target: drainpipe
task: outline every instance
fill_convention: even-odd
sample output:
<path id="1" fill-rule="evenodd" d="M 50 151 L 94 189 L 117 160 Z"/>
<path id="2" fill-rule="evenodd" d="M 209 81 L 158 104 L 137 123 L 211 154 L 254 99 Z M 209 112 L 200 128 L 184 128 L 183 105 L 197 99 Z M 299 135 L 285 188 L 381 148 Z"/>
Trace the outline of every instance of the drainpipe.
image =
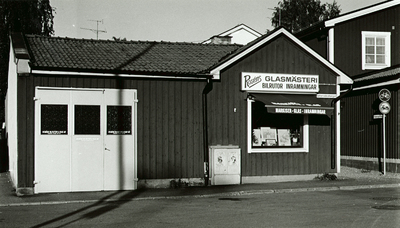
<path id="1" fill-rule="evenodd" d="M 331 105 L 334 109 L 333 113 L 331 117 L 331 169 L 335 169 L 336 167 L 336 134 L 337 136 L 336 128 L 337 130 L 335 123 L 336 125 L 336 105 L 337 101 L 338 101 L 348 94 L 353 90 L 353 86 L 351 83 L 351 87 L 344 93 L 340 95 L 336 98 L 331 101 Z"/>
<path id="2" fill-rule="evenodd" d="M 205 186 L 208 186 L 209 178 L 209 165 L 208 136 L 208 123 L 207 118 L 208 120 L 207 113 L 208 113 L 207 108 L 207 95 L 213 88 L 213 83 L 211 77 L 207 79 L 207 83 L 203 90 L 202 95 L 203 116 L 203 134 L 204 164 L 204 174 Z"/>

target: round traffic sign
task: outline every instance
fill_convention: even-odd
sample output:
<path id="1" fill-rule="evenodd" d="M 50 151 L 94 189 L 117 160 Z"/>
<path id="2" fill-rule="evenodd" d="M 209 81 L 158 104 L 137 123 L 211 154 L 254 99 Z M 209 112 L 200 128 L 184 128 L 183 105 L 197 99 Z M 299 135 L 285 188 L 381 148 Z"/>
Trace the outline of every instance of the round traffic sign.
<path id="1" fill-rule="evenodd" d="M 389 103 L 385 101 L 384 101 L 380 103 L 379 106 L 379 110 L 382 114 L 386 114 L 390 112 L 391 107 Z"/>
<path id="2" fill-rule="evenodd" d="M 390 100 L 391 96 L 391 92 L 387 89 L 383 88 L 385 89 L 381 89 L 378 94 L 379 99 L 384 102 L 386 102 Z"/>

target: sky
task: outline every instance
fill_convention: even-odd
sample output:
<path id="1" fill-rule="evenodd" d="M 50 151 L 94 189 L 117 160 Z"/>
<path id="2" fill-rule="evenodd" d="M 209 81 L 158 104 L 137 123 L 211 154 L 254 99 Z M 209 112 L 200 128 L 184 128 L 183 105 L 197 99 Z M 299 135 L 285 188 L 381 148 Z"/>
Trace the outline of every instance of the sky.
<path id="1" fill-rule="evenodd" d="M 271 20 L 273 9 L 278 4 L 279 0 L 154 0 L 50 0 L 51 6 L 55 8 L 54 21 L 55 36 L 76 38 L 97 39 L 95 30 L 99 30 L 98 39 L 126 38 L 128 40 L 186 42 L 200 42 L 230 29 L 239 24 L 245 24 L 263 34 L 268 30 L 272 30 Z M 385 0 L 336 0 L 341 9 L 341 14 L 384 1 Z M 332 3 L 333 0 L 327 1 L 321 0 L 322 3 Z"/>

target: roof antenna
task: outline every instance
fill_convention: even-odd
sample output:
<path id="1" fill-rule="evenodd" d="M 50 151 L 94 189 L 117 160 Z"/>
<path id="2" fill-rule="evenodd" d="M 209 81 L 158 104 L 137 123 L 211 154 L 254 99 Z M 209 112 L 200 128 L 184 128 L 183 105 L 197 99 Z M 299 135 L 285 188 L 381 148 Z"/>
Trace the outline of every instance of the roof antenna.
<path id="1" fill-rule="evenodd" d="M 80 27 L 82 28 L 80 29 L 89 30 L 93 32 L 96 33 L 96 38 L 98 41 L 98 39 L 99 32 L 107 33 L 107 31 L 105 30 L 100 30 L 98 29 L 100 21 L 102 25 L 103 23 L 103 19 L 101 20 L 89 20 L 87 21 L 92 21 L 96 22 L 97 27 L 96 28 L 96 29 L 84 28 Z"/>

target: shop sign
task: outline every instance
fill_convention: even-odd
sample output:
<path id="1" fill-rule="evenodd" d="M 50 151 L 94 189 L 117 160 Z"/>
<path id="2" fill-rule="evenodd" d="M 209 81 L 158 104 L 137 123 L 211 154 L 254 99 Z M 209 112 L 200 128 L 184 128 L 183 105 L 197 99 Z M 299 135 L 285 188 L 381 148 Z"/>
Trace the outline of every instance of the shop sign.
<path id="1" fill-rule="evenodd" d="M 326 115 L 326 110 L 324 109 L 316 109 L 298 108 L 275 108 L 275 113 L 279 113 L 294 114 L 315 114 Z"/>
<path id="2" fill-rule="evenodd" d="M 43 130 L 42 129 L 41 134 L 46 135 L 66 135 L 67 133 L 67 131 L 61 131 L 51 130 L 53 131 L 47 130 Z"/>
<path id="3" fill-rule="evenodd" d="M 254 73 L 242 72 L 241 78 L 243 91 L 260 92 L 276 92 L 309 93 L 315 93 L 319 92 L 319 75 L 310 75 L 288 74 L 260 73 Z"/>

